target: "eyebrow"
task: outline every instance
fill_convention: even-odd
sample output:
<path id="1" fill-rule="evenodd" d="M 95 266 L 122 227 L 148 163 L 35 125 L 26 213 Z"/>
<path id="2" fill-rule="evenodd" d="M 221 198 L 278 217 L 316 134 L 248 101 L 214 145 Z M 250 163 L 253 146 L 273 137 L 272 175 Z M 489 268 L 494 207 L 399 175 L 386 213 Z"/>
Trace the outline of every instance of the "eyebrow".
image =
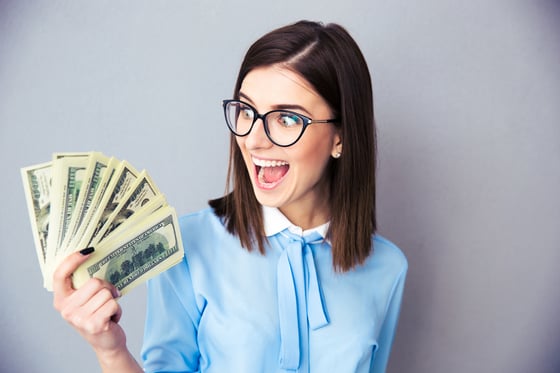
<path id="1" fill-rule="evenodd" d="M 307 109 L 300 105 L 294 104 L 277 104 L 273 106 L 273 110 L 297 110 L 305 112 L 306 115 L 311 116 L 313 115 L 307 110 Z M 240 90 L 239 95 L 239 97 L 244 99 L 254 106 L 256 106 L 253 100 L 248 96 L 242 92 Z"/>

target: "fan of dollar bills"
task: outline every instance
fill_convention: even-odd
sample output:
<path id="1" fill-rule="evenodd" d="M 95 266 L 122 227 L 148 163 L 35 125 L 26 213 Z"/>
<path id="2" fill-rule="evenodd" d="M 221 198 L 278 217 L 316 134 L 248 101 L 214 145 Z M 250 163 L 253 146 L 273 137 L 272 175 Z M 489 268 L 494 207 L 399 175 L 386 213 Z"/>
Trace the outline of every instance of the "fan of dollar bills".
<path id="1" fill-rule="evenodd" d="M 139 172 L 126 161 L 106 156 L 99 152 L 54 153 L 51 161 L 23 168 L 21 172 L 35 245 L 45 287 L 52 292 L 52 275 L 60 261 L 72 252 L 88 247 L 94 247 L 95 251 L 88 260 L 73 273 L 74 286 L 78 288 L 91 277 L 101 278 L 113 283 L 123 295 L 135 286 L 164 271 L 182 260 L 183 248 L 175 209 L 168 205 L 165 199 L 145 170 Z"/>

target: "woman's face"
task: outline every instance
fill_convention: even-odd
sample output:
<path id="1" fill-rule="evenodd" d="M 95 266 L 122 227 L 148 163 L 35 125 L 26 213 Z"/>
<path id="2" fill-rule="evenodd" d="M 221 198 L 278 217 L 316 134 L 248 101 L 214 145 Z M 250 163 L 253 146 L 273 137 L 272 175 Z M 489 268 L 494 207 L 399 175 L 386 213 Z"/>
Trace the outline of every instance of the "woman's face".
<path id="1" fill-rule="evenodd" d="M 307 127 L 302 137 L 293 146 L 281 147 L 272 143 L 265 134 L 262 120 L 258 119 L 247 136 L 236 139 L 249 173 L 257 200 L 263 205 L 277 207 L 295 224 L 305 229 L 324 223 L 329 219 L 328 202 L 328 183 L 325 170 L 331 156 L 341 150 L 339 132 L 333 124 L 327 123 L 312 124 Z M 240 88 L 239 99 L 250 104 L 261 114 L 278 109 L 288 110 L 299 113 L 316 120 L 330 119 L 334 117 L 329 106 L 304 78 L 292 71 L 276 65 L 253 69 L 245 77 Z"/>

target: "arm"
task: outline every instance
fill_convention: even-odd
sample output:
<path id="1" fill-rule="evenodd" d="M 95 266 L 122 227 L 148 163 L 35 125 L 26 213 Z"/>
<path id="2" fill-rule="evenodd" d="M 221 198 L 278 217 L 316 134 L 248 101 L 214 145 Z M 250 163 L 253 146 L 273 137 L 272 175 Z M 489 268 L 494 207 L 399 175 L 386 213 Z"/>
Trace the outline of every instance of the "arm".
<path id="1" fill-rule="evenodd" d="M 386 371 L 392 344 L 394 339 L 396 329 L 398 321 L 403 293 L 407 268 L 406 264 L 400 274 L 391 293 L 391 297 L 389 301 L 384 322 L 383 323 L 378 339 L 378 347 L 375 353 L 370 370 L 370 373 L 382 373 Z"/>
<path id="2" fill-rule="evenodd" d="M 187 260 L 183 261 L 147 282 L 148 295 L 144 341 L 142 352 L 142 358 L 147 372 L 157 371 L 194 372 L 199 370 L 198 328 L 201 312 L 198 308 Z M 204 302 L 201 298 L 201 308 L 205 307 Z"/>
<path id="3" fill-rule="evenodd" d="M 78 252 L 71 255 L 63 261 L 54 273 L 53 283 L 54 297 L 53 303 L 54 307 L 69 324 L 73 326 L 86 341 L 91 345 L 95 352 L 103 372 L 136 373 L 143 372 L 126 347 L 126 337 L 123 330 L 118 323 L 122 311 L 116 300 L 118 292 L 114 286 L 104 281 L 95 278 L 91 279 L 78 290 L 73 289 L 71 275 L 78 267 L 88 259 L 89 255 L 83 255 Z"/>

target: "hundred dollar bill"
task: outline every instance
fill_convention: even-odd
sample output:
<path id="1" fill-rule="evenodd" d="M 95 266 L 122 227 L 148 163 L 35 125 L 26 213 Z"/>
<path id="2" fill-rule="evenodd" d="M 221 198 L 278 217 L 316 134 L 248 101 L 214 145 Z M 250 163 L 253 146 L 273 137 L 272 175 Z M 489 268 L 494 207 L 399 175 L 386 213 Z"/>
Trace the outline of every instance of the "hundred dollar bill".
<path id="1" fill-rule="evenodd" d="M 37 255 L 43 277 L 45 276 L 45 269 L 48 231 L 49 223 L 52 162 L 48 162 L 27 167 L 21 169 L 24 189 L 32 230 Z"/>
<path id="2" fill-rule="evenodd" d="M 79 157 L 85 157 L 89 156 L 92 152 L 56 152 L 52 154 L 52 160 L 54 161 L 58 159 L 64 158 Z"/>
<path id="3" fill-rule="evenodd" d="M 100 200 L 94 209 L 90 208 L 84 222 L 75 234 L 75 237 L 68 246 L 72 250 L 80 249 L 91 246 L 93 237 L 95 237 L 130 189 L 138 178 L 139 173 L 135 168 L 126 161 L 123 160 L 118 164 L 110 181 Z"/>
<path id="4" fill-rule="evenodd" d="M 153 198 L 160 194 L 159 190 L 145 170 L 140 173 L 138 178 L 117 207 L 108 218 L 104 225 L 96 234 L 91 243 L 95 246 L 95 245 L 104 239 L 123 222 L 129 218 Z"/>
<path id="5" fill-rule="evenodd" d="M 61 245 L 61 252 L 75 251 L 76 250 L 68 247 L 68 245 L 75 236 L 78 230 L 83 223 L 86 216 L 89 210 L 100 198 L 99 191 L 103 192 L 112 175 L 112 172 L 117 161 L 113 158 L 109 158 L 98 152 L 95 152 L 90 155 L 90 160 L 86 172 L 86 178 L 72 215 L 64 240 Z"/>
<path id="6" fill-rule="evenodd" d="M 51 206 L 48 238 L 47 243 L 47 264 L 50 268 L 51 263 L 55 263 L 55 259 L 60 256 L 59 250 L 69 226 L 69 225 L 82 185 L 86 178 L 86 171 L 89 161 L 89 154 L 81 156 L 59 158 L 53 161 L 51 193 Z"/>
<path id="7" fill-rule="evenodd" d="M 125 219 L 120 221 L 112 227 L 112 229 L 108 230 L 106 235 L 104 235 L 103 240 L 107 239 L 113 235 L 119 234 L 121 230 L 130 229 L 130 226 L 138 224 L 146 218 L 161 208 L 168 206 L 165 196 L 162 194 L 157 194 L 148 201 L 146 202 L 131 215 L 130 215 Z"/>
<path id="8" fill-rule="evenodd" d="M 168 269 L 182 260 L 184 253 L 179 227 L 175 210 L 169 206 L 165 206 L 141 221 L 120 232 L 99 243 L 91 257 L 74 272 L 73 277 L 74 287 L 79 288 L 91 277 L 101 278 L 113 284 L 124 295 L 134 287 L 142 283 L 148 279 Z"/>

